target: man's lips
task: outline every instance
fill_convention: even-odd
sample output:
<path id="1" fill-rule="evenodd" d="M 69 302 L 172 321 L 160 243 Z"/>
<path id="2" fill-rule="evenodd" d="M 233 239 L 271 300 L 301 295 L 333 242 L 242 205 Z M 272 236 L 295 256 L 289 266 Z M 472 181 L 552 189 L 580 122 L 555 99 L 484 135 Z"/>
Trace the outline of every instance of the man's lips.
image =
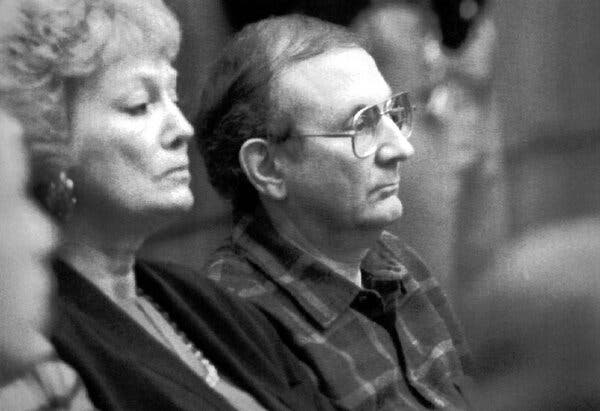
<path id="1" fill-rule="evenodd" d="M 396 181 L 388 183 L 384 183 L 376 185 L 373 191 L 383 190 L 387 189 L 398 188 L 399 186 L 400 181 L 398 180 L 396 180 Z"/>
<path id="2" fill-rule="evenodd" d="M 396 182 L 386 183 L 376 185 L 372 191 L 373 194 L 382 194 L 387 197 L 388 196 L 393 194 L 396 195 L 399 189 L 399 181 L 394 181 Z"/>

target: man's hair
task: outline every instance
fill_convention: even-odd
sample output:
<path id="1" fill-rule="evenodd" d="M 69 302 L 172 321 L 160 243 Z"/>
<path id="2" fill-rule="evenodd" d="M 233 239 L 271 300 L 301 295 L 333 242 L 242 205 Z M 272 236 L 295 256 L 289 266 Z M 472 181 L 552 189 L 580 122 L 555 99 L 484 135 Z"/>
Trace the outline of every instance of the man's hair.
<path id="1" fill-rule="evenodd" d="M 73 143 L 71 133 L 70 115 L 71 97 L 80 81 L 126 56 L 138 52 L 173 60 L 179 50 L 180 36 L 179 25 L 175 17 L 160 0 L 3 0 L 0 4 L 0 105 L 10 112 L 23 126 L 24 140 L 30 152 L 31 164 L 31 184 L 36 191 L 46 184 L 49 175 L 73 165 Z"/>
<path id="2" fill-rule="evenodd" d="M 201 106 L 194 122 L 199 149 L 204 158 L 210 182 L 222 196 L 231 200 L 235 211 L 251 211 L 258 203 L 258 195 L 244 173 L 239 162 L 239 151 L 244 142 L 251 138 L 261 138 L 274 143 L 285 141 L 289 137 L 293 116 L 279 107 L 276 95 L 276 78 L 289 66 L 336 49 L 364 47 L 361 39 L 343 27 L 303 15 L 288 15 L 265 19 L 247 26 L 237 33 L 212 67 L 204 87 Z"/>

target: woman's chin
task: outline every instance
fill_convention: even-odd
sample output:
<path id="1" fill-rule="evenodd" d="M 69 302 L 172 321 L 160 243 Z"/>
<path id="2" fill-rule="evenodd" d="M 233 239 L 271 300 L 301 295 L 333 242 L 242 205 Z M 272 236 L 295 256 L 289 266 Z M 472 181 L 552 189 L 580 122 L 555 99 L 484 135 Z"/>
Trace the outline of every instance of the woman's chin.
<path id="1" fill-rule="evenodd" d="M 178 197 L 178 204 L 179 208 L 183 211 L 188 211 L 193 207 L 195 199 L 190 189 L 188 187 L 186 190 L 182 191 L 182 192 Z"/>
<path id="2" fill-rule="evenodd" d="M 160 214 L 167 215 L 178 215 L 184 213 L 188 211 L 193 207 L 194 203 L 194 197 L 190 189 L 186 188 L 172 193 L 171 194 L 168 199 L 165 199 L 165 202 L 159 206 L 161 210 L 159 212 Z"/>

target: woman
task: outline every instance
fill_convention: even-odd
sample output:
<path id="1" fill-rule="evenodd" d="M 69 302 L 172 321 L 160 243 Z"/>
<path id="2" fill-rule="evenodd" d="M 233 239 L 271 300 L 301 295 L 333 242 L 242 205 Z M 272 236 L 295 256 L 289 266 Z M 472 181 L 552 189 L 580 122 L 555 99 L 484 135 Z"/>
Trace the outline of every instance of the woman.
<path id="1" fill-rule="evenodd" d="M 160 0 L 64 0 L 19 2 L 6 0 L 17 12 L 16 22 L 2 40 L 3 64 L 0 79 L 16 116 L 22 119 L 33 160 L 34 191 L 61 222 L 64 238 L 54 267 L 57 277 L 59 311 L 52 339 L 59 354 L 79 372 L 96 407 L 103 409 L 316 409 L 329 407 L 314 389 L 297 362 L 286 351 L 261 315 L 216 289 L 214 285 L 176 267 L 135 262 L 135 252 L 150 233 L 193 205 L 186 147 L 193 131 L 176 106 L 176 71 L 170 66 L 179 46 L 179 25 Z"/>
<path id="2" fill-rule="evenodd" d="M 0 108 L 0 139 L 3 143 L 0 152 L 0 233 L 0 323 L 0 409 L 13 410 L 62 409 L 87 410 L 92 408 L 82 383 L 74 371 L 58 358 L 47 339 L 42 334 L 49 322 L 50 293 L 52 286 L 46 264 L 48 255 L 55 244 L 55 230 L 48 218 L 33 203 L 27 194 L 26 186 L 28 173 L 20 126 L 17 121 Z"/>

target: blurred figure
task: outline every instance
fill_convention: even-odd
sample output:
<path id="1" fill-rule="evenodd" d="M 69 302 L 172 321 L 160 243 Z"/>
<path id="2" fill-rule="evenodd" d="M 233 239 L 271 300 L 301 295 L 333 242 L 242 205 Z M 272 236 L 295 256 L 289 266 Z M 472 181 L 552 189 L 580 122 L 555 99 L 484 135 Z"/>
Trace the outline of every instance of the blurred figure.
<path id="1" fill-rule="evenodd" d="M 14 410 L 63 409 L 84 410 L 92 408 L 81 382 L 73 370 L 58 359 L 50 343 L 42 333 L 48 330 L 52 309 L 51 294 L 53 283 L 47 266 L 49 254 L 55 245 L 55 232 L 52 223 L 29 198 L 27 187 L 29 173 L 22 138 L 22 131 L 18 122 L 0 108 L 0 177 L 2 192 L 0 196 L 0 279 L 0 337 L 0 410 Z"/>
<path id="2" fill-rule="evenodd" d="M 418 2 L 402 1 L 385 1 L 379 2 L 368 8 L 356 17 L 352 25 L 353 29 L 365 39 L 380 70 L 393 89 L 405 89 L 414 94 L 417 102 L 422 103 L 424 96 L 416 93 L 428 92 L 432 86 L 441 81 L 444 73 L 444 61 L 445 57 L 442 51 L 440 41 L 441 36 L 438 26 L 436 17 L 433 12 Z"/>
<path id="3" fill-rule="evenodd" d="M 152 410 L 181 409 L 249 410 L 330 409 L 327 401 L 321 398 L 301 367 L 278 339 L 276 333 L 257 311 L 219 290 L 212 281 L 197 282 L 194 273 L 171 265 L 149 264 L 136 260 L 136 252 L 146 237 L 192 206 L 187 149 L 193 130 L 176 105 L 176 71 L 170 66 L 179 49 L 180 33 L 177 21 L 161 0 L 34 0 L 28 1 L 4 0 L 1 16 L 9 16 L 0 44 L 0 82 L 11 110 L 21 120 L 33 165 L 32 186 L 37 196 L 61 223 L 63 237 L 53 266 L 57 282 L 58 306 L 56 323 L 52 331 L 52 342 L 60 356 L 79 372 L 95 406 L 104 410 Z"/>
<path id="4" fill-rule="evenodd" d="M 419 138 L 414 140 L 416 156 L 403 167 L 406 177 L 401 193 L 405 199 L 406 217 L 395 226 L 395 232 L 421 252 L 443 283 L 456 293 L 462 281 L 468 281 L 479 273 L 493 254 L 495 245 L 503 238 L 506 224 L 503 181 L 504 177 L 501 162 L 502 151 L 498 112 L 494 99 L 492 86 L 495 33 L 493 22 L 481 13 L 458 51 L 442 47 L 442 38 L 437 17 L 425 3 L 416 1 L 392 2 L 383 1 L 359 15 L 352 26 L 367 39 L 377 63 L 393 89 L 406 89 L 416 96 L 415 133 Z"/>
<path id="5" fill-rule="evenodd" d="M 595 215 L 533 229 L 508 244 L 499 256 L 494 267 L 471 284 L 464 294 L 468 301 L 463 316 L 478 367 L 477 371 L 478 393 L 475 403 L 477 410 L 596 410 L 600 408 L 600 399 L 598 377 L 600 373 L 600 352 L 597 345 L 600 340 L 600 217 Z"/>

